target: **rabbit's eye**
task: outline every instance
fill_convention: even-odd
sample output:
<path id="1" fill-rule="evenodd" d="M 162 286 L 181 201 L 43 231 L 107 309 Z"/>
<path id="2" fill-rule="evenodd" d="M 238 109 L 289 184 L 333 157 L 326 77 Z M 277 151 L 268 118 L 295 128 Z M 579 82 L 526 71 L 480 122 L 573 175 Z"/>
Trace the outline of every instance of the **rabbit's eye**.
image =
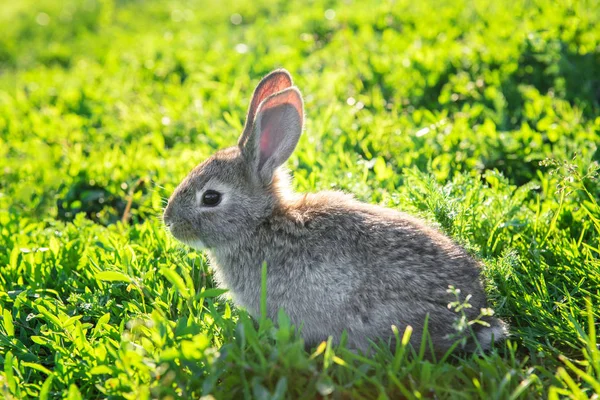
<path id="1" fill-rule="evenodd" d="M 203 194 L 202 199 L 202 204 L 206 206 L 215 206 L 219 204 L 221 200 L 221 193 L 218 192 L 213 190 L 208 190 Z"/>

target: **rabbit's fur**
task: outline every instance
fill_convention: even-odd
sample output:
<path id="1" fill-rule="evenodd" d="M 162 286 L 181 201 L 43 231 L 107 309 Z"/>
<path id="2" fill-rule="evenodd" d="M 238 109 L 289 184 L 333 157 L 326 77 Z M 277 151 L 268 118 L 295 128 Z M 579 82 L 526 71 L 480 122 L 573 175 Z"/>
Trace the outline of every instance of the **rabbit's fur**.
<path id="1" fill-rule="evenodd" d="M 165 223 L 176 238 L 193 247 L 207 249 L 218 286 L 227 288 L 234 303 L 245 308 L 255 317 L 259 314 L 262 263 L 267 261 L 267 303 L 269 317 L 274 318 L 282 307 L 295 325 L 302 326 L 302 336 L 308 346 L 315 345 L 332 335 L 336 341 L 346 329 L 349 347 L 366 350 L 370 341 L 392 338 L 391 325 L 397 325 L 402 332 L 408 324 L 413 327 L 412 344 L 419 343 L 427 314 L 430 337 L 436 351 L 443 352 L 454 343 L 456 312 L 447 307 L 456 298 L 447 291 L 449 284 L 461 290 L 462 298 L 470 293 L 471 308 L 463 309 L 470 321 L 486 306 L 486 297 L 480 279 L 478 263 L 450 239 L 418 219 L 397 211 L 356 201 L 349 195 L 338 192 L 298 194 L 290 190 L 289 175 L 282 165 L 292 153 L 301 134 L 304 116 L 302 98 L 286 70 L 276 70 L 264 78 L 255 91 L 249 110 L 246 124 L 238 145 L 218 152 L 195 168 L 174 191 L 164 212 Z M 495 318 L 485 317 L 490 326 L 474 324 L 474 332 L 484 350 L 507 334 L 503 322 Z M 221 202 L 215 206 L 203 205 L 204 193 L 209 190 L 221 193 Z M 475 349 L 472 342 L 466 349 Z"/>

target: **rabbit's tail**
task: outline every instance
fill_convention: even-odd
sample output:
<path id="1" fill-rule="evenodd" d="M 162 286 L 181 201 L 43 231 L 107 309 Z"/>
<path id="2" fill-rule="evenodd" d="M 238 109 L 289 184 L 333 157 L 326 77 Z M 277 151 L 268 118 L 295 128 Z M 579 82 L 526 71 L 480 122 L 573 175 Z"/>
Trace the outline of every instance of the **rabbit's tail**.
<path id="1" fill-rule="evenodd" d="M 480 346 L 482 350 L 489 350 L 494 343 L 502 341 L 508 336 L 508 327 L 506 323 L 501 320 L 497 318 L 491 318 L 487 321 L 491 326 L 481 326 L 476 332 L 476 336 Z"/>

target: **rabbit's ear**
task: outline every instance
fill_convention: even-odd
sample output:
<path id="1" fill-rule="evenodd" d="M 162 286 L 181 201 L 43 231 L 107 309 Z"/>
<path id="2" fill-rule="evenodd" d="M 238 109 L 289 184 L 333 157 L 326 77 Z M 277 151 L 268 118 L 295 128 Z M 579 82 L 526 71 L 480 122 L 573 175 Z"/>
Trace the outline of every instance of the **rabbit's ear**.
<path id="1" fill-rule="evenodd" d="M 292 86 L 292 79 L 289 73 L 284 69 L 278 69 L 273 71 L 264 77 L 257 86 L 254 92 L 249 108 L 243 132 L 239 139 L 238 144 L 240 147 L 245 144 L 252 130 L 257 110 L 261 102 L 269 96 Z"/>
<path id="2" fill-rule="evenodd" d="M 259 105 L 253 128 L 246 143 L 242 148 L 242 152 L 252 168 L 263 183 L 270 183 L 273 177 L 274 171 L 289 158 L 296 146 L 302 132 L 304 115 L 302 96 L 296 87 L 290 87 L 267 98 Z"/>

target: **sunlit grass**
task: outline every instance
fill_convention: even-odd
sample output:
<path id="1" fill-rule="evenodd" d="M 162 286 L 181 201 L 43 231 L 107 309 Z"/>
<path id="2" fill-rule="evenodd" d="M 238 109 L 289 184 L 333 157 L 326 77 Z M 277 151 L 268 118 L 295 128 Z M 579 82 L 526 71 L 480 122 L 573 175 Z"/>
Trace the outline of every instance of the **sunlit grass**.
<path id="1" fill-rule="evenodd" d="M 590 398 L 600 392 L 600 356 L 598 345 L 600 297 L 599 114 L 600 6 L 597 1 L 564 2 L 414 1 L 379 2 L 175 1 L 25 1 L 0 8 L 0 360 L 0 398 L 150 398 L 170 396 L 193 398 L 211 394 L 218 398 L 505 398 Z M 307 127 L 289 164 L 299 191 L 335 188 L 353 193 L 359 199 L 418 214 L 455 239 L 483 261 L 485 285 L 494 311 L 511 325 L 511 338 L 489 353 L 429 359 L 421 349 L 406 348 L 406 327 L 396 327 L 397 349 L 378 346 L 369 357 L 326 342 L 308 352 L 283 312 L 276 321 L 254 320 L 222 298 L 203 253 L 188 250 L 167 235 L 159 218 L 167 197 L 190 169 L 217 149 L 234 144 L 243 125 L 248 99 L 261 76 L 276 67 L 286 67 L 305 96 Z"/>

